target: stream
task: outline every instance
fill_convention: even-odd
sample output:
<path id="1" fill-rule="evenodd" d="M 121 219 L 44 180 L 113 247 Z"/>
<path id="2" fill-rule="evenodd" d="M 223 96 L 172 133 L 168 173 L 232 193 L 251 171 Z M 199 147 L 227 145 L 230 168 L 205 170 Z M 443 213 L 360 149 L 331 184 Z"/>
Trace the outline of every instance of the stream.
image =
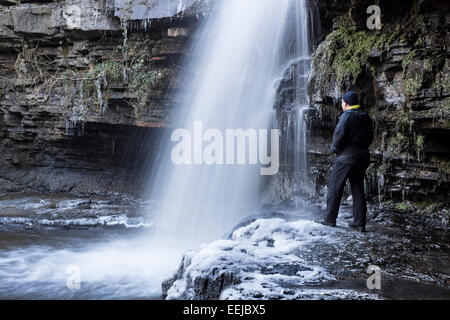
<path id="1" fill-rule="evenodd" d="M 161 299 L 161 283 L 175 272 L 185 251 L 189 249 L 166 241 L 157 244 L 149 240 L 154 226 L 153 214 L 142 216 L 139 211 L 152 212 L 153 203 L 132 201 L 128 199 L 92 199 L 46 194 L 14 194 L 0 197 L 0 299 Z M 280 282 L 279 286 L 285 289 L 285 296 L 277 298 L 289 299 L 289 290 L 306 289 L 316 293 L 305 295 L 303 299 L 342 298 L 342 290 L 371 293 L 366 287 L 365 269 L 372 263 L 382 268 L 382 289 L 375 293 L 380 299 L 446 299 L 450 298 L 449 244 L 447 230 L 431 230 L 424 228 L 412 228 L 402 216 L 380 212 L 369 222 L 367 234 L 360 234 L 346 228 L 349 209 L 344 206 L 337 228 L 328 230 L 337 241 L 328 243 L 311 243 L 301 251 L 302 259 L 326 269 L 336 279 L 293 289 L 292 283 L 285 285 Z M 280 218 L 290 221 L 311 220 L 318 216 L 319 205 L 307 205 L 302 209 L 284 205 L 264 208 L 263 212 L 257 213 L 261 219 Z M 74 273 L 79 275 L 80 287 L 72 288 L 69 280 Z"/>

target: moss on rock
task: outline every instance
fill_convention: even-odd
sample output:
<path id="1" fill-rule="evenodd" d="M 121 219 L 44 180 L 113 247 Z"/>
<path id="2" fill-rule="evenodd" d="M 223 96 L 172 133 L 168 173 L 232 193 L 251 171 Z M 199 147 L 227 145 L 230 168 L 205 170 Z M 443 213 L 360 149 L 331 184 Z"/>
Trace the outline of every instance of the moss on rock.
<path id="1" fill-rule="evenodd" d="M 324 85 L 333 76 L 342 89 L 344 82 L 348 81 L 355 84 L 358 78 L 362 73 L 370 53 L 375 50 L 383 51 L 396 37 L 398 31 L 391 34 L 384 30 L 374 31 L 359 30 L 355 27 L 342 22 L 347 20 L 341 17 L 338 23 L 339 27 L 327 36 L 326 40 L 319 46 L 313 57 L 313 64 L 322 81 L 316 85 Z"/>
<path id="2" fill-rule="evenodd" d="M 412 78 L 409 78 L 405 80 L 405 93 L 410 97 L 415 97 L 418 93 L 419 91 L 422 87 L 422 80 L 420 75 L 416 75 Z"/>

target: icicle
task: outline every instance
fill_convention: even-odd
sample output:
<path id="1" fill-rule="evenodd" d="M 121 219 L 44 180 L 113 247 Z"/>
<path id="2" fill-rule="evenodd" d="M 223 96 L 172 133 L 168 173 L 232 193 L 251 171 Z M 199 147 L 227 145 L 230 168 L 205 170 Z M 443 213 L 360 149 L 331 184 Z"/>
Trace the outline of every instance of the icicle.
<path id="1" fill-rule="evenodd" d="M 83 93 L 84 87 L 84 82 L 82 81 L 78 82 L 80 83 L 80 91 L 79 93 L 81 105 L 83 105 L 84 99 L 84 91 Z"/>
<path id="2" fill-rule="evenodd" d="M 122 71 L 123 78 L 125 82 L 128 81 L 127 74 L 127 70 L 126 66 L 123 66 Z"/>
<path id="3" fill-rule="evenodd" d="M 384 174 L 379 172 L 377 174 L 378 185 L 377 183 L 378 191 L 378 203 L 381 210 L 381 204 L 383 199 L 382 198 L 382 190 L 384 187 Z"/>
<path id="4" fill-rule="evenodd" d="M 98 11 L 95 7 L 94 10 L 95 10 L 94 17 L 94 26 L 97 26 L 97 20 L 99 12 Z"/>
<path id="5" fill-rule="evenodd" d="M 100 79 L 97 79 L 94 81 L 97 93 L 97 98 L 100 108 L 100 110 L 103 116 L 104 111 L 103 108 L 103 99 L 102 95 Z"/>
<path id="6" fill-rule="evenodd" d="M 107 88 L 108 84 L 106 76 L 106 72 L 104 70 L 102 74 L 103 86 L 105 88 Z"/>
<path id="7" fill-rule="evenodd" d="M 123 29 L 123 38 L 124 36 L 123 42 L 124 47 L 127 43 L 128 37 L 128 22 L 124 20 L 121 20 L 121 25 Z"/>
<path id="8" fill-rule="evenodd" d="M 83 81 L 80 81 L 80 90 L 79 94 L 80 102 L 80 108 L 78 118 L 84 126 L 85 117 L 84 119 L 85 114 L 84 95 L 84 85 Z M 83 131 L 84 133 L 84 130 Z"/>
<path id="9" fill-rule="evenodd" d="M 128 22 L 126 22 L 122 20 L 121 23 L 124 30 L 123 34 L 124 36 L 123 45 L 124 47 L 127 45 L 128 35 L 128 29 L 127 31 L 128 26 Z M 126 67 L 125 65 L 122 69 L 123 78 L 125 82 L 128 80 L 126 71 Z M 125 50 L 124 55 L 124 61 L 127 61 L 127 54 L 128 50 Z"/>

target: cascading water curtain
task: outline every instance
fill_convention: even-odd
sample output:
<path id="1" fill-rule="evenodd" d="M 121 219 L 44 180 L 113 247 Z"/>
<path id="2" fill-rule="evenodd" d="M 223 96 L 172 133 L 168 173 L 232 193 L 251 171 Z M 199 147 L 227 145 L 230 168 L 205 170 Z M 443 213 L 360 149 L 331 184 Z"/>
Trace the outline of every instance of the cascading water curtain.
<path id="1" fill-rule="evenodd" d="M 195 71 L 194 75 L 183 79 L 183 89 L 178 93 L 181 104 L 176 111 L 174 128 L 185 128 L 195 137 L 194 122 L 201 122 L 203 130 L 214 129 L 225 134 L 226 129 L 271 129 L 274 122 L 274 108 L 277 92 L 276 82 L 287 65 L 297 61 L 295 102 L 297 111 L 293 111 L 293 123 L 295 151 L 295 161 L 301 171 L 306 162 L 301 159 L 304 155 L 305 143 L 297 143 L 304 135 L 304 127 L 299 126 L 302 109 L 307 107 L 306 90 L 306 78 L 309 70 L 308 19 L 306 0 L 227 0 L 217 2 L 210 16 L 202 25 L 189 53 L 190 58 L 185 65 L 186 69 Z M 163 161 L 155 167 L 150 177 L 150 198 L 158 204 L 158 216 L 155 236 L 196 243 L 220 238 L 242 219 L 258 210 L 262 178 L 258 165 L 207 165 L 203 164 L 175 165 L 171 162 L 170 157 L 174 143 L 166 136 Z"/>
<path id="2" fill-rule="evenodd" d="M 308 179 L 307 144 L 307 124 L 305 119 L 310 106 L 307 92 L 308 78 L 311 71 L 311 44 L 316 32 L 313 20 L 319 17 L 315 1 L 295 1 L 293 10 L 289 13 L 286 28 L 285 37 L 286 49 L 285 56 L 287 62 L 278 85 L 275 108 L 276 112 L 276 124 L 281 131 L 281 172 L 272 182 L 267 193 L 268 201 L 291 199 L 298 195 L 305 195 L 309 193 Z"/>

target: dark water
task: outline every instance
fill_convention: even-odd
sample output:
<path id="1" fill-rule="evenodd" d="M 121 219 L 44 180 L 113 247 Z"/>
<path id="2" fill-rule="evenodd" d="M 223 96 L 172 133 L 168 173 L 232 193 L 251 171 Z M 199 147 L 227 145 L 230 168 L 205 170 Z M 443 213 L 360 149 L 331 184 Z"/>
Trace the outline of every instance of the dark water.
<path id="1" fill-rule="evenodd" d="M 183 253 L 190 248 L 182 248 L 167 241 L 156 243 L 151 237 L 153 226 L 152 204 L 134 202 L 127 199 L 88 199 L 49 195 L 19 195 L 0 197 L 0 299 L 159 299 L 161 295 L 161 282 L 171 276 L 178 266 Z M 368 223 L 368 233 L 361 234 L 348 230 L 344 207 L 338 226 L 342 232 L 336 233 L 337 243 L 311 245 L 302 256 L 305 260 L 324 267 L 338 279 L 321 285 L 316 289 L 351 289 L 369 293 L 365 283 L 368 276 L 365 272 L 368 265 L 375 264 L 382 269 L 382 289 L 376 292 L 381 298 L 394 299 L 450 299 L 449 282 L 450 276 L 448 235 L 446 230 L 419 228 L 411 229 L 401 217 L 382 212 Z M 318 217 L 320 209 L 316 206 L 301 210 L 284 206 L 276 208 L 272 207 L 256 214 L 253 218 L 313 219 Z"/>
<path id="2" fill-rule="evenodd" d="M 156 244 L 148 241 L 152 228 L 151 204 L 122 204 L 128 201 L 101 199 L 87 199 L 48 195 L 17 195 L 4 197 L 0 201 L 0 299 L 160 299 L 160 282 L 170 276 L 178 265 L 182 252 L 176 249 L 168 248 L 168 244 Z M 146 216 L 140 216 L 136 213 L 144 206 L 151 213 Z M 79 278 L 80 286 L 74 285 Z"/>

